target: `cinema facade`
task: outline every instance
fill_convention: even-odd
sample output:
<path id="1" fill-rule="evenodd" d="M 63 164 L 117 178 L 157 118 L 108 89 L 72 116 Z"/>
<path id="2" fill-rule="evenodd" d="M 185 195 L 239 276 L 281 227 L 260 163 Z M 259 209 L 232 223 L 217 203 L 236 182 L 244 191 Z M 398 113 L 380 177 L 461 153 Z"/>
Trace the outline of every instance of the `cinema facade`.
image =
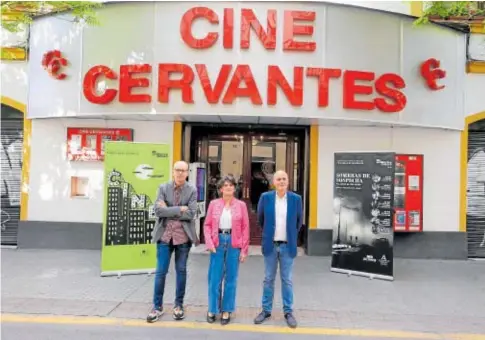
<path id="1" fill-rule="evenodd" d="M 208 171 L 207 201 L 214 196 L 213 183 L 222 175 L 231 173 L 238 178 L 241 198 L 248 203 L 251 222 L 251 244 L 260 243 L 254 208 L 260 193 L 270 188 L 270 178 L 275 169 L 284 169 L 289 173 L 291 189 L 303 196 L 305 217 L 300 243 L 308 255 L 330 255 L 333 218 L 333 179 L 334 153 L 350 151 L 391 151 L 405 155 L 423 155 L 422 223 L 419 229 L 396 232 L 394 253 L 399 257 L 430 258 L 467 258 L 466 233 L 460 231 L 460 138 L 465 125 L 465 68 L 466 34 L 450 28 L 434 25 L 416 28 L 411 17 L 372 10 L 325 3 L 245 2 L 167 2 L 110 4 L 100 11 L 101 27 L 87 27 L 73 22 L 65 15 L 40 18 L 34 22 L 30 35 L 28 118 L 32 119 L 28 203 L 27 218 L 19 224 L 18 247 L 85 249 L 100 249 L 103 205 L 103 164 L 99 142 L 100 138 L 171 144 L 172 159 L 206 163 Z M 76 156 L 75 149 L 91 148 L 95 156 L 88 159 Z"/>

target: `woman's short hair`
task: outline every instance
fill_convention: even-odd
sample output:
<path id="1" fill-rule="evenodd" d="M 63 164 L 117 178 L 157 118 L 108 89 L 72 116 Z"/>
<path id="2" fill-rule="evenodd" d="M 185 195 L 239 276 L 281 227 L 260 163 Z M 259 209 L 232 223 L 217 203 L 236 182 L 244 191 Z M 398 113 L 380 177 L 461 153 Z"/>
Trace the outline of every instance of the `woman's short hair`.
<path id="1" fill-rule="evenodd" d="M 227 176 L 223 176 L 219 181 L 217 185 L 218 190 L 220 190 L 224 185 L 227 182 L 233 185 L 234 186 L 236 186 L 236 181 L 234 177 L 233 176 L 225 175 Z"/>

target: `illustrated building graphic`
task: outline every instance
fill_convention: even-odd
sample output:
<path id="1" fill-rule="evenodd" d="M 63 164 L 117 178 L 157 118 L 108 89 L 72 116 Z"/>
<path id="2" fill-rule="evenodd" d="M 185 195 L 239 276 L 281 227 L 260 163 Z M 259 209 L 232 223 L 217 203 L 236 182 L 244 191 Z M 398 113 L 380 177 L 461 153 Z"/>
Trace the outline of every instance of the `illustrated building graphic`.
<path id="1" fill-rule="evenodd" d="M 148 195 L 142 194 L 137 194 L 132 185 L 124 180 L 121 174 L 114 169 L 109 176 L 107 194 L 107 207 L 105 245 L 120 245 L 147 244 L 151 242 L 151 235 L 155 225 L 156 219 L 153 210 L 153 203 Z M 116 181 L 111 179 L 116 177 Z"/>

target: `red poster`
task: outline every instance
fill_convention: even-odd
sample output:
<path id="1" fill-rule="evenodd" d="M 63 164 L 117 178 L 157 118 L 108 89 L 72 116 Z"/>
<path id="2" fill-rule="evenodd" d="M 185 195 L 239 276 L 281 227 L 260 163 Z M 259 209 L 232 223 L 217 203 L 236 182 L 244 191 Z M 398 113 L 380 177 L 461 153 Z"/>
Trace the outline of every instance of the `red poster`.
<path id="1" fill-rule="evenodd" d="M 394 231 L 399 232 L 419 232 L 423 231 L 423 155 L 412 155 L 396 154 L 395 184 L 394 191 Z"/>
<path id="2" fill-rule="evenodd" d="M 104 141 L 133 141 L 133 129 L 99 128 L 67 128 L 67 156 L 69 161 L 100 161 L 104 160 Z"/>

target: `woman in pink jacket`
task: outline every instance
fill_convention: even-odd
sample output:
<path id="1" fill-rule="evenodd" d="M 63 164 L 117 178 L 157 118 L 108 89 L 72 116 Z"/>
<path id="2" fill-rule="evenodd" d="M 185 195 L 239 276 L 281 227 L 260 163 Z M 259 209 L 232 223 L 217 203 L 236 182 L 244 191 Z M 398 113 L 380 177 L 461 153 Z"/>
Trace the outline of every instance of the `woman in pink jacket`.
<path id="1" fill-rule="evenodd" d="M 236 182 L 232 176 L 225 176 L 220 181 L 217 186 L 222 198 L 211 200 L 206 216 L 204 226 L 204 232 L 206 247 L 211 252 L 208 276 L 208 307 L 207 321 L 211 323 L 215 322 L 217 314 L 222 312 L 221 321 L 222 326 L 228 324 L 235 309 L 236 292 L 239 264 L 243 262 L 248 254 L 249 242 L 249 218 L 246 204 L 234 197 Z M 221 287 L 224 278 L 224 291 L 221 299 Z"/>

